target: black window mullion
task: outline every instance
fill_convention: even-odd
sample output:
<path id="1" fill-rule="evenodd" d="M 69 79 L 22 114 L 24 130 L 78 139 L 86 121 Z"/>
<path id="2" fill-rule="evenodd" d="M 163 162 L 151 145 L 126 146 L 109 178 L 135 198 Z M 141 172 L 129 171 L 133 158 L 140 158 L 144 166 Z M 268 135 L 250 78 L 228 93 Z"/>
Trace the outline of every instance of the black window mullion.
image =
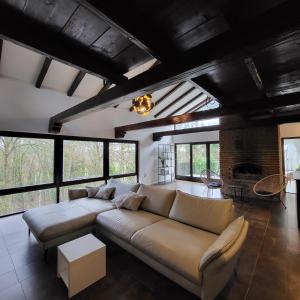
<path id="1" fill-rule="evenodd" d="M 109 142 L 107 141 L 108 142 L 104 142 L 104 146 L 103 149 L 104 153 L 103 158 L 103 175 L 105 179 L 105 183 L 107 183 L 107 181 L 109 178 Z"/>
<path id="2" fill-rule="evenodd" d="M 58 137 L 55 140 L 54 159 L 54 180 L 56 187 L 56 196 L 57 204 L 60 200 L 60 186 L 62 185 L 63 179 L 63 139 Z"/>

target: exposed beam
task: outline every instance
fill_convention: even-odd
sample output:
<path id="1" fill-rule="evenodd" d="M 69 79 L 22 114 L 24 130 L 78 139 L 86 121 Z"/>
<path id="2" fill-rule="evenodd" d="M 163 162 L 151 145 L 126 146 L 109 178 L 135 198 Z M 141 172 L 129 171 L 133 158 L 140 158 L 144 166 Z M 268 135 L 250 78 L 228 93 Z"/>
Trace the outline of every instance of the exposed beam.
<path id="1" fill-rule="evenodd" d="M 97 95 L 101 95 L 102 94 L 108 90 L 112 84 L 112 82 L 105 80 L 104 81 L 104 82 L 103 86 L 100 90 Z"/>
<path id="2" fill-rule="evenodd" d="M 245 64 L 256 86 L 260 92 L 264 95 L 265 95 L 265 89 L 258 71 L 254 61 L 251 57 L 248 57 L 244 59 Z"/>
<path id="3" fill-rule="evenodd" d="M 3 45 L 3 41 L 4 40 L 0 39 L 0 63 L 1 61 L 2 51 Z"/>
<path id="4" fill-rule="evenodd" d="M 86 47 L 72 41 L 62 34 L 57 32 L 51 28 L 26 16 L 23 12 L 18 11 L 12 7 L 0 1 L 0 37 L 11 41 L 24 47 L 31 49 L 49 57 L 76 68 L 84 72 L 89 73 L 101 78 L 110 80 L 117 84 L 123 83 L 127 81 L 126 77 L 122 75 L 125 70 L 122 70 L 114 64 L 109 62 L 96 53 Z"/>
<path id="5" fill-rule="evenodd" d="M 165 94 L 161 97 L 154 103 L 156 108 L 160 103 L 161 103 L 167 98 L 176 92 L 179 88 L 183 86 L 185 82 L 181 82 L 178 84 Z"/>
<path id="6" fill-rule="evenodd" d="M 195 90 L 195 87 L 193 87 L 191 88 L 182 94 L 178 97 L 176 98 L 166 106 L 153 116 L 155 117 L 153 118 L 156 118 L 166 111 L 167 110 L 174 105 L 179 101 L 191 93 Z"/>
<path id="7" fill-rule="evenodd" d="M 129 1 L 119 1 L 117 5 L 108 0 L 104 0 L 100 1 L 96 0 L 77 0 L 81 5 L 86 7 L 99 16 L 108 24 L 112 27 L 116 29 L 132 42 L 149 54 L 159 60 L 166 62 L 172 58 L 175 59 L 175 55 L 174 53 L 176 48 L 170 39 L 161 32 L 156 31 L 146 22 L 140 22 L 137 27 L 136 18 L 132 12 L 136 9 L 135 5 Z M 169 51 L 170 47 L 173 51 Z"/>
<path id="8" fill-rule="evenodd" d="M 174 130 L 158 132 L 153 132 L 153 141 L 160 141 L 162 137 L 167 136 L 180 135 L 194 133 L 203 132 L 207 132 L 221 130 L 229 130 L 242 129 L 254 127 L 269 126 L 283 124 L 287 123 L 300 122 L 300 111 L 298 115 L 285 117 L 281 117 L 265 119 L 254 121 L 236 122 L 225 124 L 192 128 L 178 130 Z"/>
<path id="9" fill-rule="evenodd" d="M 195 78 L 191 79 L 190 82 L 191 83 L 195 86 L 200 89 L 203 89 L 204 93 L 208 94 L 212 98 L 217 100 L 220 104 L 224 106 L 225 105 L 229 102 L 223 94 L 217 87 L 207 76 L 208 75 L 202 75 L 202 76 Z"/>
<path id="10" fill-rule="evenodd" d="M 191 99 L 182 105 L 178 108 L 168 115 L 168 117 L 174 115 L 180 111 L 184 108 L 192 103 L 196 100 L 202 95 L 204 94 L 201 92 L 199 93 Z"/>
<path id="11" fill-rule="evenodd" d="M 153 92 L 164 87 L 169 86 L 177 82 L 198 77 L 209 72 L 222 63 L 251 56 L 259 51 L 275 44 L 280 43 L 300 31 L 298 9 L 298 2 L 295 0 L 282 3 L 255 17 L 239 26 L 208 41 L 194 48 L 183 55 L 176 64 L 169 66 L 161 64 L 131 79 L 127 82 L 111 89 L 102 95 L 93 97 L 52 117 L 49 124 L 49 132 L 56 132 L 53 127 L 70 121 L 95 111 L 121 103 L 125 97 L 129 99 L 142 95 Z M 284 19 L 284 22 L 277 21 Z"/>
<path id="12" fill-rule="evenodd" d="M 45 57 L 44 62 L 37 79 L 35 85 L 36 88 L 40 88 L 46 75 L 52 61 L 52 59 L 47 57 Z"/>
<path id="13" fill-rule="evenodd" d="M 126 132 L 136 130 L 164 126 L 189 122 L 194 121 L 203 120 L 220 117 L 242 114 L 251 113 L 258 113 L 270 110 L 271 109 L 300 103 L 300 91 L 299 93 L 283 95 L 270 98 L 266 98 L 262 100 L 254 101 L 237 106 L 231 107 L 222 107 L 215 109 L 190 113 L 176 116 L 172 116 L 160 119 L 137 123 L 118 127 L 115 128 L 115 137 L 125 137 Z"/>
<path id="14" fill-rule="evenodd" d="M 203 100 L 199 103 L 197 104 L 187 111 L 184 113 L 190 113 L 198 110 L 207 104 L 212 101 L 212 98 L 208 97 L 207 98 Z"/>
<path id="15" fill-rule="evenodd" d="M 82 71 L 79 71 L 77 75 L 71 85 L 68 91 L 67 90 L 67 95 L 70 96 L 72 96 L 79 85 L 84 77 L 86 73 Z"/>

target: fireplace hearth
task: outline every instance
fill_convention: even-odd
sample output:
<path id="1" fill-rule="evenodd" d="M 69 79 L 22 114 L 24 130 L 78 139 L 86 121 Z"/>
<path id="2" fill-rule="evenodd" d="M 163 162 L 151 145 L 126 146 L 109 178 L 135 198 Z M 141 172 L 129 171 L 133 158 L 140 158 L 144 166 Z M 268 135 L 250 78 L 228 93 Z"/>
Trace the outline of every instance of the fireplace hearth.
<path id="1" fill-rule="evenodd" d="M 273 174 L 280 174 L 280 156 L 279 145 L 280 143 L 277 126 L 268 126 L 270 127 L 251 128 L 232 130 L 220 130 L 220 169 L 221 177 L 224 182 L 224 185 L 222 190 L 225 195 L 234 197 L 234 190 L 231 186 L 242 186 L 244 190 L 248 191 L 248 198 L 255 198 L 256 196 L 253 192 L 253 187 L 255 183 L 264 177 Z"/>
<path id="2" fill-rule="evenodd" d="M 235 180 L 245 180 L 249 181 L 250 180 L 256 181 L 262 178 L 263 173 L 262 169 L 259 165 L 249 162 L 244 162 L 242 163 L 238 163 L 232 166 L 232 179 Z"/>

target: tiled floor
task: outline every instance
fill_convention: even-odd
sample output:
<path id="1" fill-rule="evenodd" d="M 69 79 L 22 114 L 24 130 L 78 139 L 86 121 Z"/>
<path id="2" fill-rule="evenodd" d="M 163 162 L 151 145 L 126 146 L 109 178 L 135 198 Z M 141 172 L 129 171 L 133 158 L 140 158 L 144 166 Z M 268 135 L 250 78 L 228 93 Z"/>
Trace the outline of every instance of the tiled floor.
<path id="1" fill-rule="evenodd" d="M 272 300 L 282 299 L 287 300 L 300 299 L 300 235 L 296 225 L 295 202 L 295 196 L 290 194 L 286 196 L 287 211 L 280 204 L 260 202 L 236 203 L 237 215 L 244 214 L 250 224 L 249 233 L 240 261 L 237 278 L 233 278 L 219 296 L 217 300 L 224 299 L 233 300 L 237 299 Z M 56 276 L 56 249 L 50 251 L 47 265 L 43 260 L 43 253 L 32 236 L 28 237 L 26 227 L 20 215 L 0 219 L 0 300 L 26 300 L 68 299 L 66 287 Z M 119 247 L 105 240 L 108 246 L 108 276 L 71 299 L 102 299 L 107 300 L 118 299 L 122 300 L 183 299 L 198 299 L 164 277 Z M 206 193 L 202 185 L 183 182 L 178 182 L 178 188 L 184 191 L 202 195 Z"/>

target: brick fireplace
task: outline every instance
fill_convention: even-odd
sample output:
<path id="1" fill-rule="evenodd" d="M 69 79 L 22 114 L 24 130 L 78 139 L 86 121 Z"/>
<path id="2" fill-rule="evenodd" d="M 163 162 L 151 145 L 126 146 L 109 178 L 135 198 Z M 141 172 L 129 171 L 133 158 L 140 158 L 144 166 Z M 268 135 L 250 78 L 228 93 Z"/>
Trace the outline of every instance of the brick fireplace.
<path id="1" fill-rule="evenodd" d="M 232 130 L 228 130 L 220 131 L 220 170 L 221 176 L 224 181 L 224 187 L 223 192 L 230 195 L 233 194 L 233 190 L 227 186 L 231 185 L 241 185 L 249 187 L 249 197 L 254 197 L 252 190 L 254 184 L 260 179 L 268 175 L 280 173 L 280 162 L 279 135 L 277 126 L 269 126 L 267 127 L 262 127 Z"/>

